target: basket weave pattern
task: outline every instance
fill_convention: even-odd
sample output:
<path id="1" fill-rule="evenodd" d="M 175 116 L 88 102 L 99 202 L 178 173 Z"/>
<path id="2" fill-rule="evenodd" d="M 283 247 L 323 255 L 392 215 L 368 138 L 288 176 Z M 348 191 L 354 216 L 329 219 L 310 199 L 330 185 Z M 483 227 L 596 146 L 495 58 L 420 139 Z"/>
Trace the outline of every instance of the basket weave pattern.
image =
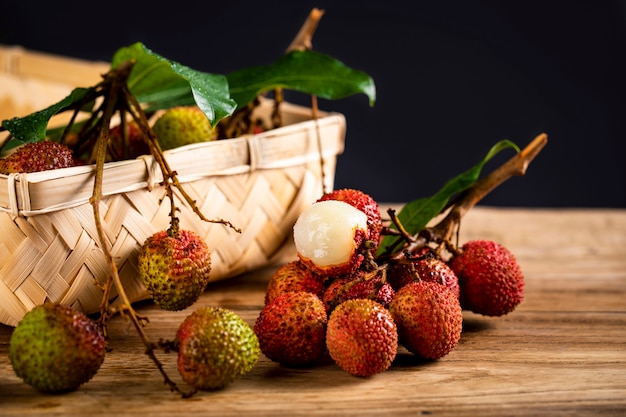
<path id="1" fill-rule="evenodd" d="M 184 188 L 207 218 L 228 220 L 243 231 L 239 234 L 226 226 L 202 221 L 175 191 L 181 227 L 195 231 L 208 243 L 212 253 L 211 281 L 228 278 L 275 262 L 291 247 L 291 231 L 297 216 L 324 191 L 332 188 L 337 155 L 343 151 L 345 120 L 341 114 L 326 114 L 318 120 L 306 120 L 311 111 L 285 103 L 284 116 L 287 126 L 257 135 L 181 147 L 164 153 L 170 165 L 175 170 Z M 0 175 L 0 323 L 14 326 L 29 309 L 46 301 L 60 302 L 88 313 L 97 312 L 103 295 L 101 285 L 111 273 L 99 243 L 90 199 L 93 189 L 93 167 L 76 167 L 40 173 Z M 131 302 L 149 298 L 137 274 L 137 253 L 147 237 L 168 227 L 170 204 L 161 185 L 160 170 L 150 155 L 135 160 L 105 164 L 101 209 L 102 222 L 110 249 Z"/>

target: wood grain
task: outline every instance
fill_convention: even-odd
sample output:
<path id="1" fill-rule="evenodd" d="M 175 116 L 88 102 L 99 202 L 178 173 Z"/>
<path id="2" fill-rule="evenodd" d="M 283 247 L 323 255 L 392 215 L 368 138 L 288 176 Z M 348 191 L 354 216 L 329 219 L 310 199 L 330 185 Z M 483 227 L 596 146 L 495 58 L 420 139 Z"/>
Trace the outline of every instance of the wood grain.
<path id="1" fill-rule="evenodd" d="M 8 359 L 8 346 L 12 327 L 0 326 L 0 416 L 65 415 L 184 415 L 198 413 L 209 416 L 281 415 L 377 415 L 544 416 L 553 415 L 626 416 L 626 210 L 535 209 L 529 210 L 477 207 L 468 214 L 462 224 L 461 239 L 486 238 L 500 241 L 513 251 L 527 276 L 525 301 L 511 314 L 498 318 L 489 318 L 465 312 L 463 333 L 458 348 L 439 361 L 424 363 L 402 349 L 389 370 L 370 378 L 354 378 L 329 362 L 306 368 L 284 368 L 262 357 L 252 372 L 220 391 L 200 393 L 189 399 L 182 399 L 168 390 L 152 363 L 143 353 L 142 345 L 132 328 L 123 319 L 115 319 L 111 325 L 110 352 L 97 376 L 74 393 L 59 396 L 39 394 L 15 377 Z M 269 267 L 255 272 L 210 285 L 198 305 L 218 305 L 233 309 L 252 325 L 261 308 L 267 280 L 276 267 Z M 189 311 L 174 313 L 160 311 L 149 302 L 138 303 L 138 310 L 152 319 L 146 331 L 153 340 L 172 338 L 176 327 Z M 174 354 L 159 354 L 170 374 L 178 382 Z"/>

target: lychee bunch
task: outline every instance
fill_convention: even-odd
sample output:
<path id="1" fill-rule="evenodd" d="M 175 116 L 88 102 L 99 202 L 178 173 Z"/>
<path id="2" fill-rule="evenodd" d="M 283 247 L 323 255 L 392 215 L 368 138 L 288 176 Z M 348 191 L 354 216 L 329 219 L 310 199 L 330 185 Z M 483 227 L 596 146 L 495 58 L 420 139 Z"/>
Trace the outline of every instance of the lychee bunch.
<path id="1" fill-rule="evenodd" d="M 175 311 L 184 309 L 195 303 L 203 292 L 210 279 L 211 263 L 211 254 L 207 244 L 194 231 L 177 229 L 175 232 L 169 229 L 157 232 L 148 238 L 141 247 L 138 256 L 138 265 L 139 275 L 147 290 L 156 304 L 165 310 Z"/>
<path id="2" fill-rule="evenodd" d="M 462 328 L 462 312 L 459 301 L 456 295 L 444 285 L 435 282 L 423 281 L 415 281 L 404 286 L 396 294 L 389 307 L 390 312 L 397 326 L 400 343 L 414 354 L 427 359 L 439 359 L 451 352 L 457 345 L 460 339 Z"/>
<path id="3" fill-rule="evenodd" d="M 308 365 L 322 358 L 326 352 L 325 336 L 328 318 L 325 307 L 319 297 L 309 292 L 299 291 L 295 292 L 287 292 L 279 296 L 264 307 L 261 311 L 254 325 L 254 330 L 259 340 L 261 352 L 271 360 L 286 366 L 299 366 Z"/>
<path id="4" fill-rule="evenodd" d="M 222 388 L 250 372 L 258 360 L 260 353 L 258 340 L 252 328 L 238 315 L 232 311 L 224 308 L 207 306 L 196 310 L 186 317 L 178 327 L 174 343 L 174 348 L 178 353 L 177 368 L 184 381 L 196 389 L 203 390 L 214 390 Z"/>
<path id="5" fill-rule="evenodd" d="M 69 307 L 53 303 L 47 303 L 35 307 L 25 314 L 14 330 L 11 336 L 9 350 L 10 361 L 17 376 L 39 391 L 49 393 L 58 393 L 74 391 L 94 377 L 100 368 L 105 358 L 106 346 L 105 336 L 100 326 L 84 314 Z"/>
<path id="6" fill-rule="evenodd" d="M 473 240 L 465 243 L 460 249 L 460 253 L 450 260 L 450 266 L 457 276 L 459 281 L 461 305 L 464 309 L 487 316 L 501 316 L 511 312 L 523 301 L 524 293 L 524 275 L 514 255 L 504 246 L 496 242 L 488 240 Z"/>
<path id="7" fill-rule="evenodd" d="M 396 356 L 398 347 L 398 335 L 396 325 L 391 314 L 384 306 L 370 299 L 352 299 L 339 304 L 330 314 L 326 339 L 328 353 L 338 366 L 354 376 L 368 377 L 384 371 L 388 369 Z"/>
<path id="8" fill-rule="evenodd" d="M 75 165 L 75 161 L 72 150 L 64 144 L 47 140 L 36 142 L 30 142 L 20 147 L 6 157 L 0 159 L 0 174 L 21 173 L 29 173 L 71 167 Z"/>
<path id="9" fill-rule="evenodd" d="M 216 131 L 203 111 L 198 106 L 176 106 L 168 109 L 156 119 L 153 126 L 153 130 L 162 149 L 167 150 L 194 143 L 210 141 L 216 139 L 217 135 Z"/>

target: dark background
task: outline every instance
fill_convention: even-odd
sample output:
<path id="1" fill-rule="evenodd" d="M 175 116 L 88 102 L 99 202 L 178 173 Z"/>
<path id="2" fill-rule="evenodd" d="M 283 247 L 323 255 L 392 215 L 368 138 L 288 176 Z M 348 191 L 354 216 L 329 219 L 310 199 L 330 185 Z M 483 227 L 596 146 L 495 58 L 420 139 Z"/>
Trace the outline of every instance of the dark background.
<path id="1" fill-rule="evenodd" d="M 380 202 L 405 201 L 434 194 L 446 181 L 477 163 L 497 140 L 509 139 L 523 147 L 542 131 L 547 133 L 550 141 L 523 177 L 512 178 L 488 195 L 481 204 L 499 206 L 550 207 L 626 207 L 625 137 L 626 93 L 626 2 L 605 0 L 573 1 L 353 1 L 224 1 L 219 3 L 188 1 L 177 3 L 114 1 L 96 3 L 4 1 L 0 15 L 0 43 L 20 45 L 35 50 L 108 62 L 118 48 L 140 41 L 155 52 L 195 69 L 221 74 L 245 67 L 273 62 L 287 48 L 313 6 L 326 10 L 313 39 L 313 47 L 371 75 L 377 86 L 377 101 L 372 108 L 363 94 L 336 101 L 319 100 L 321 109 L 345 113 L 348 124 L 345 153 L 339 157 L 335 186 L 363 189 Z M 485 167 L 488 171 L 514 154 L 509 149 Z M 286 98 L 297 103 L 307 103 L 308 98 L 291 92 Z"/>

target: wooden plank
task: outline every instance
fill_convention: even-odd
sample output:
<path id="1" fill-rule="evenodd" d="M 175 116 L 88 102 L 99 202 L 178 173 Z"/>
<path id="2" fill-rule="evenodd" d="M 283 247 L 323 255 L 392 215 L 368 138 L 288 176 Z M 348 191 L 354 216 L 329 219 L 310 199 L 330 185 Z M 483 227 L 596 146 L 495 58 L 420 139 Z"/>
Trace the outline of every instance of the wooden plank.
<path id="1" fill-rule="evenodd" d="M 491 238 L 501 241 L 515 253 L 526 274 L 526 299 L 512 314 L 498 318 L 485 317 L 468 312 L 464 312 L 464 329 L 459 346 L 447 356 L 436 362 L 422 362 L 402 349 L 389 370 L 370 378 L 352 377 L 330 362 L 303 368 L 285 368 L 262 357 L 252 372 L 220 391 L 199 393 L 185 401 L 169 391 L 152 363 L 143 353 L 142 344 L 129 324 L 117 317 L 111 324 L 110 352 L 97 376 L 74 393 L 58 396 L 40 395 L 13 375 L 7 354 L 12 327 L 0 326 L 0 415 L 148 415 L 152 416 L 200 413 L 210 416 L 269 415 L 273 416 L 372 415 L 451 415 L 469 416 L 584 415 L 622 416 L 626 414 L 626 229 L 626 210 L 526 210 L 477 207 L 465 219 L 460 239 Z M 211 284 L 197 305 L 218 305 L 233 309 L 252 325 L 261 308 L 267 280 L 276 266 Z M 176 327 L 189 311 L 172 313 L 158 310 L 149 302 L 138 303 L 138 310 L 151 318 L 147 331 L 152 340 L 173 338 Z M 178 381 L 174 354 L 159 354 L 169 374 Z"/>

